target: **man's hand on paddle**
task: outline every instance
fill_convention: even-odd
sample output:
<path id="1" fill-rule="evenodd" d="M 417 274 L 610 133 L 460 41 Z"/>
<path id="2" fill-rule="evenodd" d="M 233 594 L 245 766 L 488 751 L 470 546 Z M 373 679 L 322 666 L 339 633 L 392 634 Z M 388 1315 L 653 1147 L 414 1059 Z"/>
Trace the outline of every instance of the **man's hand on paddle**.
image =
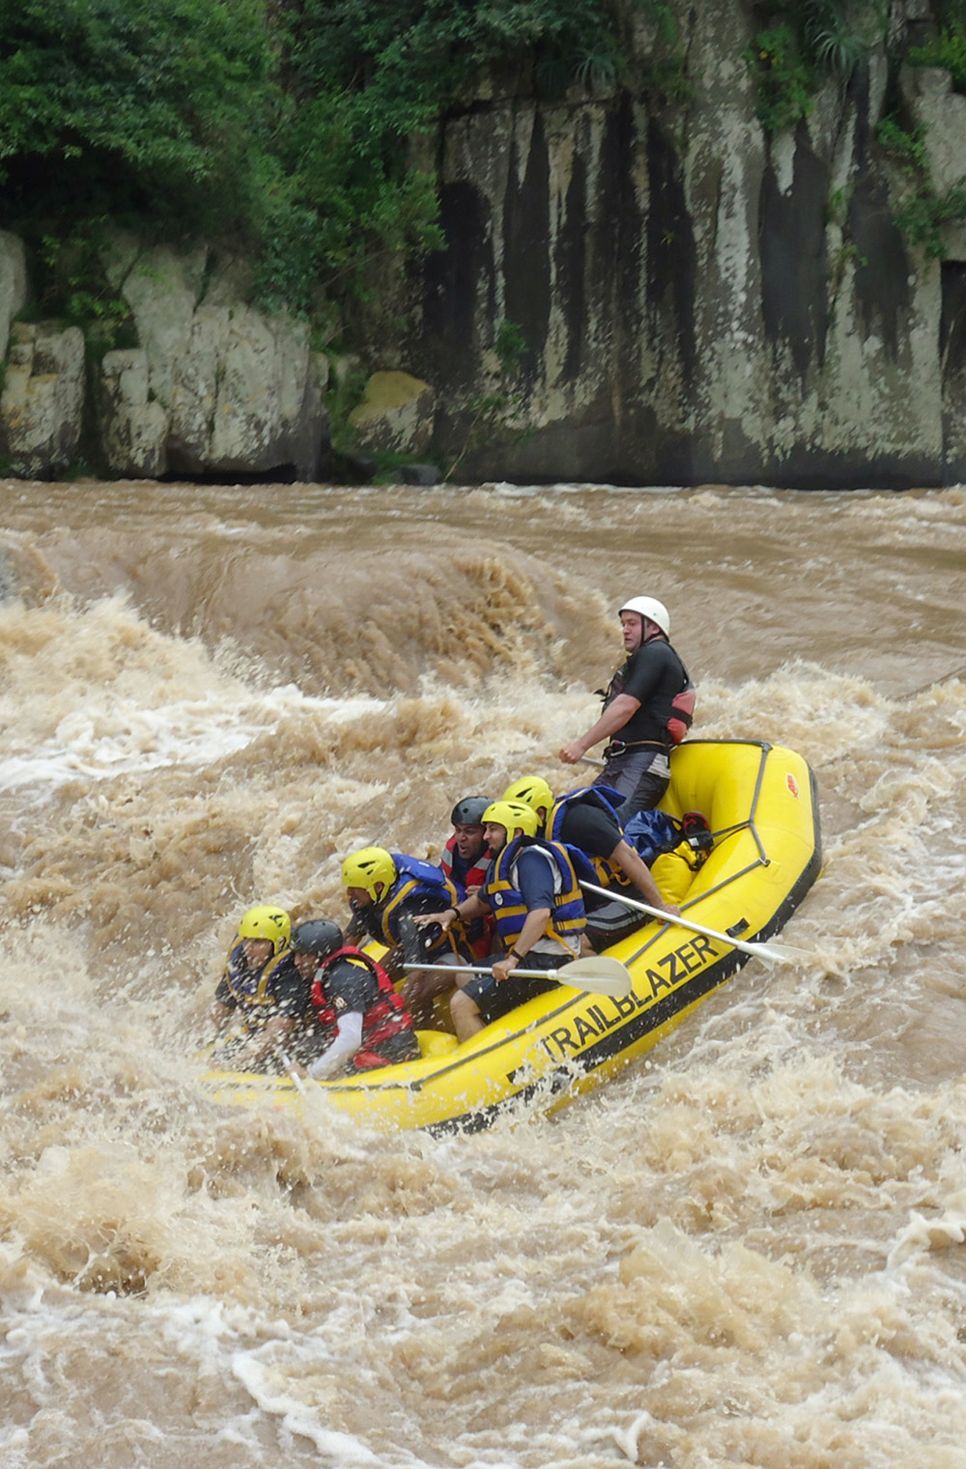
<path id="1" fill-rule="evenodd" d="M 580 741 L 573 741 L 559 749 L 558 757 L 563 763 L 570 764 L 576 764 L 582 759 L 585 752 L 583 747 Z"/>

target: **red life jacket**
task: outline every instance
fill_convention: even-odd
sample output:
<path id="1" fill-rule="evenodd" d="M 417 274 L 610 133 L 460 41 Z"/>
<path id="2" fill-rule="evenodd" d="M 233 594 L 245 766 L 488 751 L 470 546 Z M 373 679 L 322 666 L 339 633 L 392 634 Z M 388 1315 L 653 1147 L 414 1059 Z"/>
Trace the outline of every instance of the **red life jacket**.
<path id="1" fill-rule="evenodd" d="M 440 858 L 440 866 L 445 875 L 457 888 L 461 899 L 470 887 L 481 889 L 485 886 L 492 867 L 493 858 L 487 847 L 478 855 L 472 867 L 468 869 L 463 883 L 454 877 L 452 860 L 457 840 L 455 834 L 447 842 Z M 495 926 L 492 914 L 463 923 L 472 955 L 476 958 L 485 958 L 495 949 Z"/>
<path id="2" fill-rule="evenodd" d="M 352 959 L 362 962 L 376 980 L 379 992 L 377 1000 L 364 1012 L 362 1030 L 362 1045 L 352 1062 L 360 1070 L 372 1065 L 386 1064 L 382 1058 L 372 1057 L 380 1045 L 392 1036 L 413 1030 L 412 1019 L 403 999 L 396 991 L 390 978 L 381 965 L 362 950 L 348 944 L 327 956 L 320 965 L 310 991 L 311 1004 L 317 1010 L 320 1026 L 333 1029 L 338 1023 L 338 1016 L 325 991 L 323 982 L 326 971 L 339 959 Z"/>
<path id="3" fill-rule="evenodd" d="M 453 876 L 453 854 L 456 848 L 456 835 L 449 838 L 440 857 L 440 867 L 447 878 L 465 889 L 472 887 L 480 888 L 485 885 L 492 862 L 492 854 L 485 847 L 468 870 L 462 884 Z"/>
<path id="4" fill-rule="evenodd" d="M 696 698 L 695 688 L 688 688 L 675 695 L 671 702 L 671 714 L 666 721 L 666 727 L 671 738 L 675 745 L 680 744 L 686 737 L 692 724 Z"/>

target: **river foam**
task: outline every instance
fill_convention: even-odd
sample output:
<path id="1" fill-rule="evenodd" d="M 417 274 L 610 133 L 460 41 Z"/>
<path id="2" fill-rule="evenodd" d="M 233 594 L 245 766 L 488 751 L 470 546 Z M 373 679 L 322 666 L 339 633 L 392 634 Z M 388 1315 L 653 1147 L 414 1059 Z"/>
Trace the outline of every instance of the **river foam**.
<path id="1" fill-rule="evenodd" d="M 759 1469 L 962 1469 L 966 1426 L 966 1082 L 964 642 L 965 493 L 826 495 L 704 489 L 657 496 L 567 486 L 567 493 L 260 487 L 8 486 L 1 534 L 8 598 L 0 610 L 0 1049 L 3 1101 L 0 1284 L 3 1469 L 97 1463 L 97 1469 L 373 1465 L 394 1469 L 712 1469 L 741 1462 Z M 343 914 L 338 859 L 351 846 L 379 840 L 423 856 L 439 850 L 454 799 L 538 769 L 561 791 L 574 778 L 553 753 L 595 717 L 594 690 L 620 657 L 613 615 L 622 596 L 658 593 L 699 689 L 697 735 L 768 739 L 800 750 L 816 770 L 824 831 L 824 871 L 786 933 L 806 956 L 792 967 L 747 966 L 639 1065 L 550 1117 L 538 1102 L 476 1137 L 373 1136 L 314 1097 L 303 1121 L 272 1109 L 222 1109 L 204 1092 L 195 1055 L 223 954 L 245 905 L 271 897 L 298 915 Z"/>

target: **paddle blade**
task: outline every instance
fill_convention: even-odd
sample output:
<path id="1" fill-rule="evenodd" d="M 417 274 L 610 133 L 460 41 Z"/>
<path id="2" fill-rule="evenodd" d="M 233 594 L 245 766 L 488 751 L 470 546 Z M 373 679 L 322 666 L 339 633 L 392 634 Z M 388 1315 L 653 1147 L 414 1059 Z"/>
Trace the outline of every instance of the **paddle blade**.
<path id="1" fill-rule="evenodd" d="M 617 960 L 606 957 L 588 957 L 573 961 L 555 971 L 553 976 L 559 982 L 584 991 L 619 996 L 630 994 L 633 980 L 628 969 Z"/>
<path id="2" fill-rule="evenodd" d="M 736 943 L 736 947 L 742 948 L 754 957 L 773 962 L 801 962 L 812 957 L 806 950 L 793 946 L 774 942 L 770 940 L 766 942 L 751 941 L 744 944 Z"/>

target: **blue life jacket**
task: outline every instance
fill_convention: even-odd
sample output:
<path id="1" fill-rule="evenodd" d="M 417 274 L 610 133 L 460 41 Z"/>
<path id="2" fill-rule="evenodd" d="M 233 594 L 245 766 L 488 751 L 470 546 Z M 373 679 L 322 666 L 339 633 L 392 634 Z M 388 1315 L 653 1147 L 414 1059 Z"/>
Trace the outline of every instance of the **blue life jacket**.
<path id="1" fill-rule="evenodd" d="M 554 898 L 543 936 L 560 945 L 563 957 L 573 957 L 573 943 L 564 942 L 564 936 L 576 939 L 585 929 L 585 910 L 574 857 L 588 861 L 584 855 L 559 843 L 540 838 L 520 836 L 510 841 L 496 857 L 481 896 L 493 910 L 498 932 L 507 950 L 511 949 L 521 933 L 529 911 L 517 883 L 516 862 L 524 850 L 536 848 L 546 853 L 555 867 Z"/>
<path id="2" fill-rule="evenodd" d="M 684 838 L 684 830 L 681 823 L 660 809 L 641 810 L 629 819 L 624 831 L 624 839 L 633 847 L 649 867 L 661 854 L 673 851 Z"/>
<path id="3" fill-rule="evenodd" d="M 401 905 L 410 897 L 430 897 L 441 911 L 457 904 L 458 896 L 456 888 L 439 867 L 406 854 L 390 852 L 399 875 L 386 897 L 379 905 L 379 919 L 383 931 L 382 936 L 387 946 L 392 947 L 400 941 L 398 926 Z"/>
<path id="4" fill-rule="evenodd" d="M 561 830 L 566 814 L 566 807 L 577 800 L 595 804 L 613 816 L 620 831 L 622 827 L 617 809 L 624 799 L 620 792 L 604 783 L 577 788 L 557 798 L 547 818 L 547 835 L 550 840 L 561 840 Z"/>
<path id="5" fill-rule="evenodd" d="M 245 957 L 243 942 L 238 942 L 229 950 L 224 973 L 224 979 L 228 989 L 241 1011 L 254 1011 L 261 1007 L 274 1005 L 276 1001 L 271 984 L 272 979 L 279 967 L 287 961 L 291 962 L 291 951 L 285 946 L 278 955 L 272 955 L 258 968 L 250 967 Z"/>

